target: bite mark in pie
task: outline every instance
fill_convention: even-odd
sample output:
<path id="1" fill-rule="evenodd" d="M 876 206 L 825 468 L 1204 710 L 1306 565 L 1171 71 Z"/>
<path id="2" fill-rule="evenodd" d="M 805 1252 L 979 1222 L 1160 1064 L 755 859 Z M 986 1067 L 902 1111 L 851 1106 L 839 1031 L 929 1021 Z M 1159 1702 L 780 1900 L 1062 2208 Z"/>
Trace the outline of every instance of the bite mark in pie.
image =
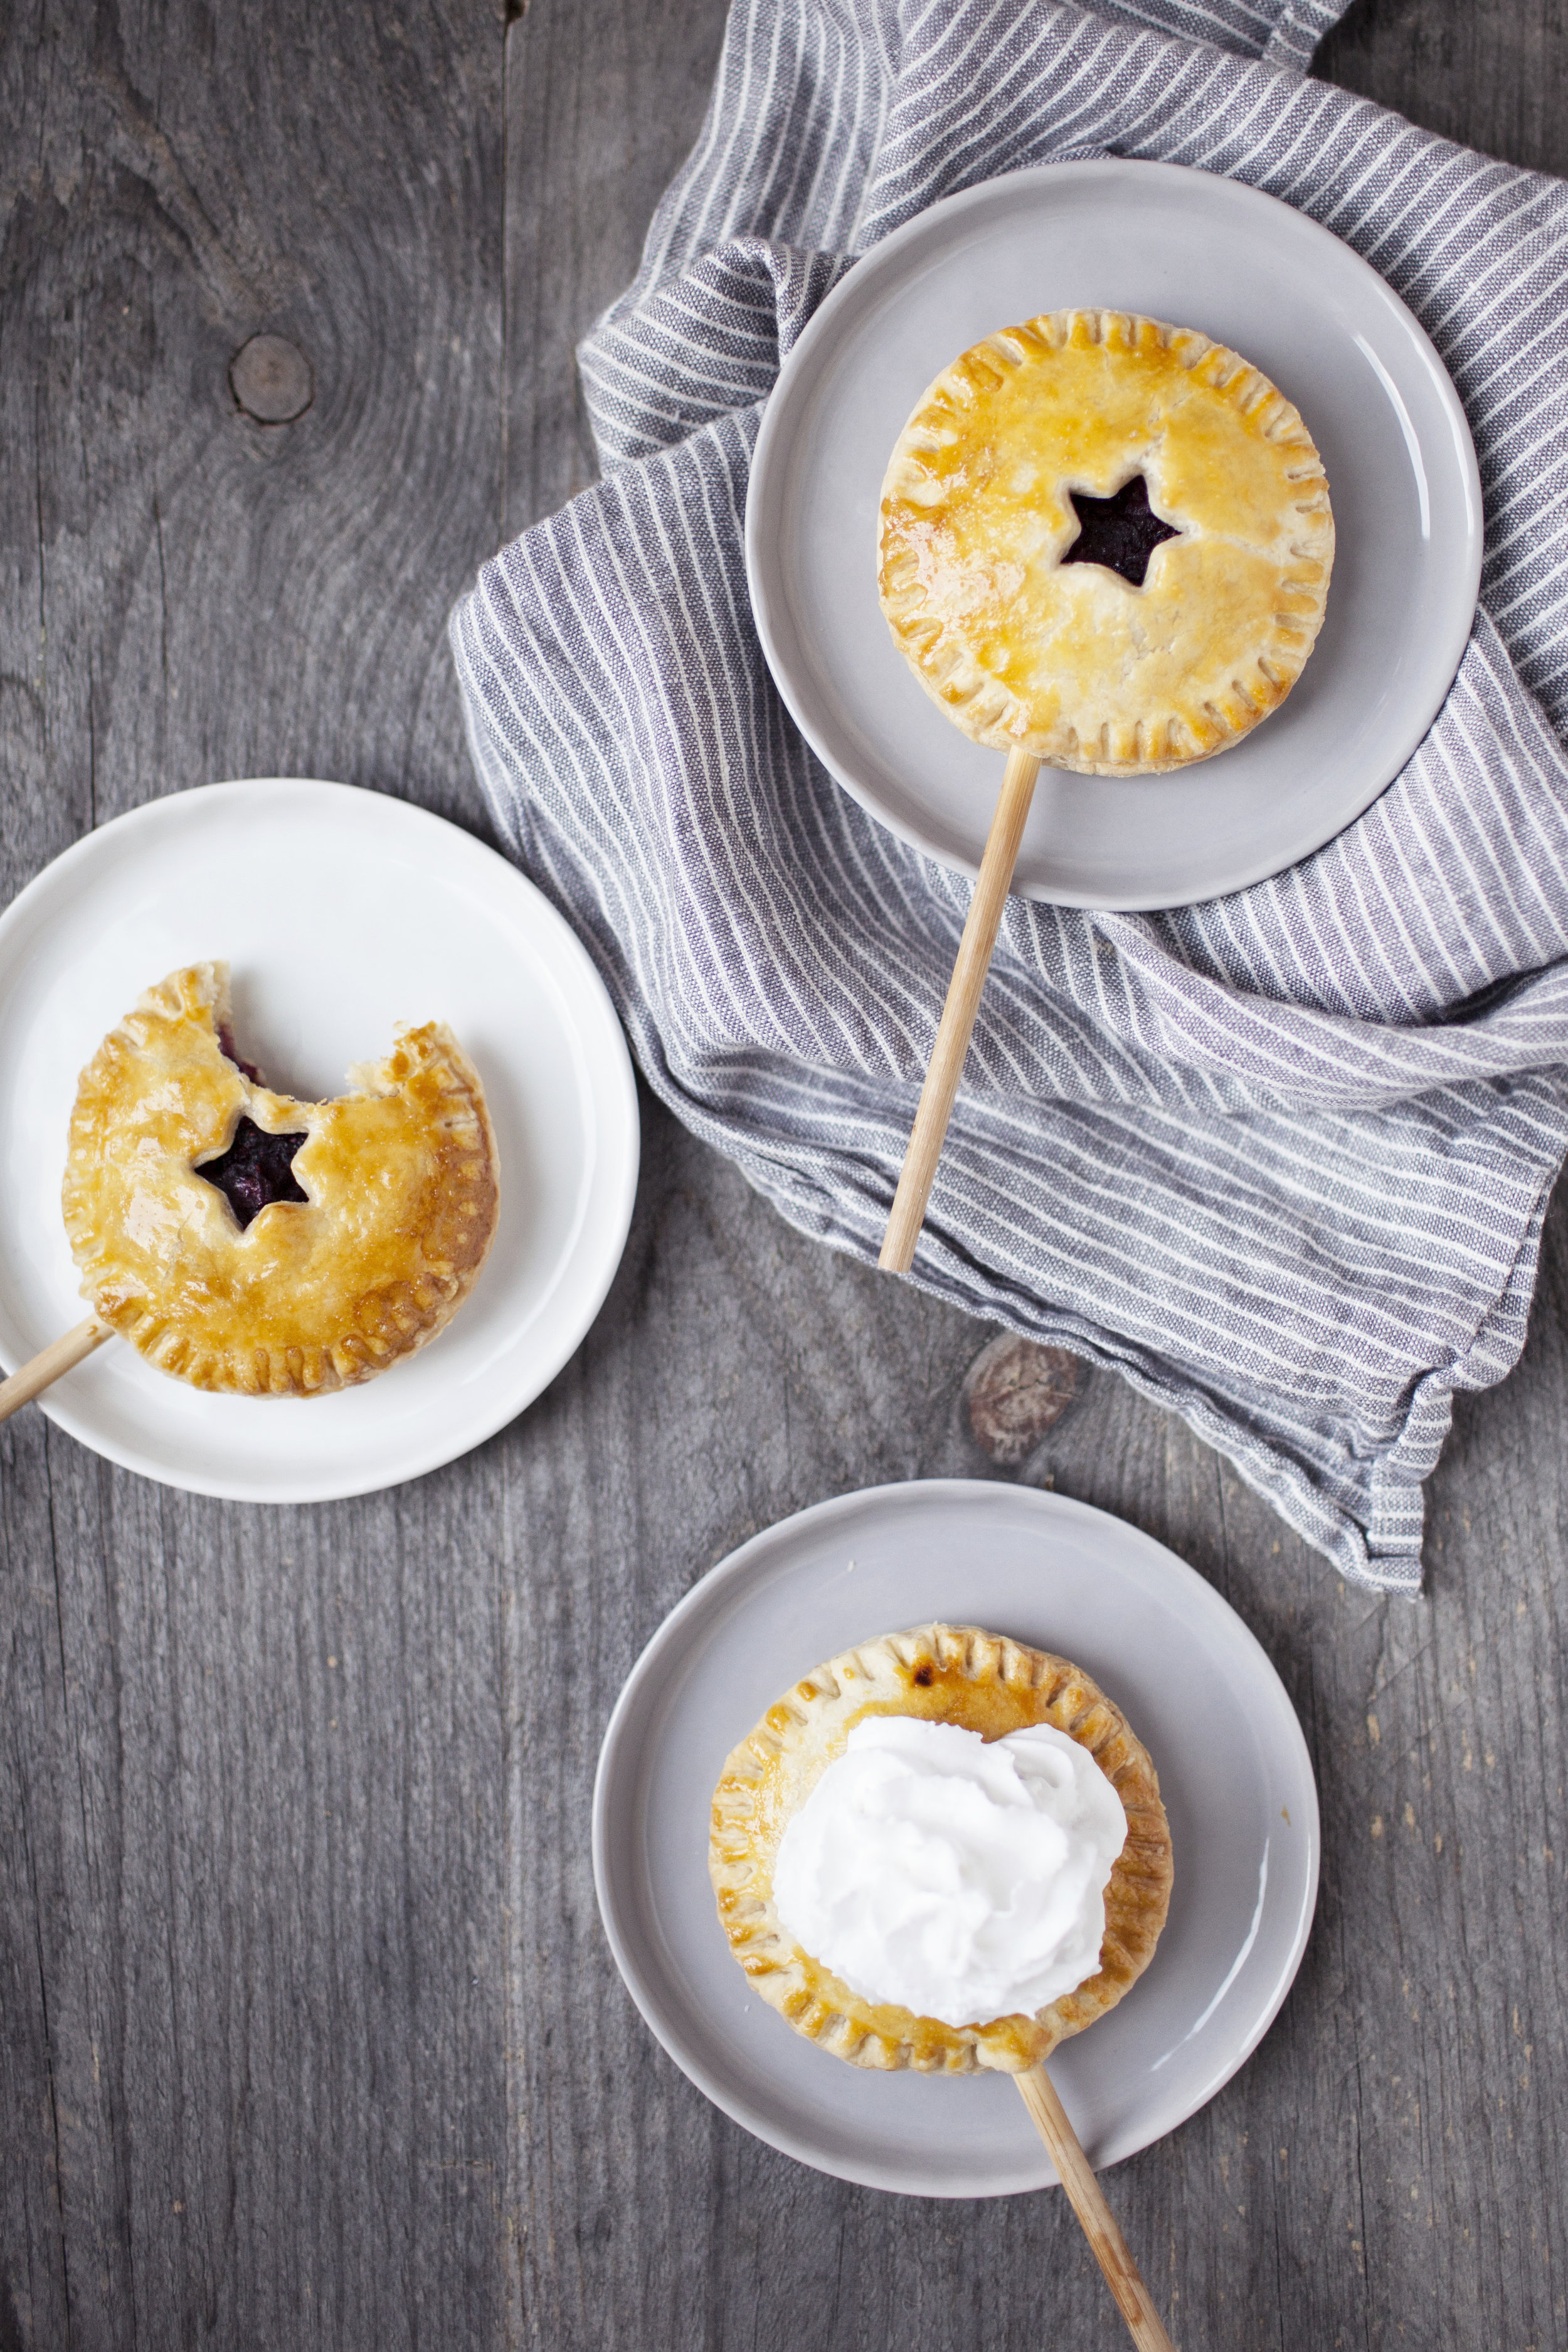
<path id="1" fill-rule="evenodd" d="M 814 1669 L 781 1697 L 727 1759 L 712 1801 L 709 1868 L 723 1932 L 756 1991 L 798 2032 L 850 2063 L 880 2070 L 915 2069 L 933 2073 L 1024 2072 L 1116 2004 L 1149 1963 L 1166 1916 L 1172 1882 L 1171 1840 L 1153 1765 L 1121 1712 L 1086 1675 L 1062 1658 L 977 1629 L 934 1624 L 870 1640 Z M 1127 1814 L 1128 1834 L 1104 1892 L 1105 1930 L 1097 1973 L 1034 2015 L 1013 2015 L 958 2027 L 858 1993 L 796 1943 L 781 1924 L 773 1898 L 773 1868 L 784 1831 L 859 1722 L 875 1716 L 905 1716 L 956 1725 L 991 1741 L 1036 1724 L 1049 1724 L 1087 1748 L 1111 1783 Z"/>
<path id="2" fill-rule="evenodd" d="M 1063 310 L 997 332 L 962 355 L 927 389 L 896 443 L 881 490 L 879 592 L 893 636 L 927 691 L 968 735 L 1001 750 L 1026 749 L 1056 767 L 1110 775 L 1163 772 L 1205 759 L 1237 741 L 1287 698 L 1323 623 L 1335 534 L 1323 463 L 1296 407 L 1250 362 L 1198 331 L 1112 310 Z M 1146 546 L 1142 567 L 1081 551 L 1090 509 L 1116 507 Z M 1155 528 L 1136 531 L 1140 509 Z"/>
<path id="3" fill-rule="evenodd" d="M 416 1349 L 444 1328 L 471 1288 L 492 1241 L 499 1205 L 498 1157 L 482 1086 L 469 1058 L 443 1023 L 402 1029 L 384 1061 L 356 1066 L 342 1099 L 306 1104 L 270 1090 L 234 1052 L 226 964 L 204 962 L 168 975 L 110 1033 L 82 1073 L 71 1119 L 61 1206 L 84 1292 L 97 1314 L 161 1369 L 205 1390 L 306 1397 L 361 1382 Z"/>

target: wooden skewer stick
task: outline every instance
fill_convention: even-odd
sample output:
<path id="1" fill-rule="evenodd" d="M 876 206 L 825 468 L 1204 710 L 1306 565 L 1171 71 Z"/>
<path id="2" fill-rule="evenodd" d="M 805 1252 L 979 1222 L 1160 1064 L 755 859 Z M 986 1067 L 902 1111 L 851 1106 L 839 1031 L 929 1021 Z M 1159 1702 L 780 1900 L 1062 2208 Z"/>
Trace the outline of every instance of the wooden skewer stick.
<path id="1" fill-rule="evenodd" d="M 110 1327 L 90 1317 L 51 1343 L 0 1384 L 0 1423 L 4 1421 L 88 1356 L 113 1334 Z"/>
<path id="2" fill-rule="evenodd" d="M 1043 2063 L 1015 2077 L 1024 2102 L 1051 2156 L 1063 2186 L 1140 2352 L 1175 2352 L 1154 2305 Z"/>
<path id="3" fill-rule="evenodd" d="M 1037 757 L 1016 750 L 1010 754 L 910 1135 L 879 1262 L 882 1270 L 907 1272 L 912 1261 L 994 949 L 1040 764 Z"/>

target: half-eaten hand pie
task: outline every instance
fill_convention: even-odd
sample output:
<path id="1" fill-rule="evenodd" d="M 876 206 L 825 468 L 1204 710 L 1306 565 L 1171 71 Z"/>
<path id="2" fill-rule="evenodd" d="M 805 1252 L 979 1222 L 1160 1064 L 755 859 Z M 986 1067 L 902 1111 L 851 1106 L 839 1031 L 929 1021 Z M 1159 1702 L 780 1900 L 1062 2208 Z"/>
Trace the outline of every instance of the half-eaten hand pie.
<path id="1" fill-rule="evenodd" d="M 763 1998 L 800 2032 L 851 2063 L 884 2070 L 1023 2073 L 1111 2008 L 1147 1967 L 1166 1917 L 1172 1883 L 1171 1839 L 1152 1762 L 1119 1710 L 1079 1670 L 1063 1659 L 972 1627 L 932 1624 L 868 1641 L 810 1672 L 774 1705 L 729 1757 L 714 1794 L 709 1855 L 720 1918 L 735 1957 Z M 1077 1924 L 1057 1948 L 1067 1955 L 1066 1988 L 1035 2008 L 952 2022 L 879 1992 L 865 1981 L 858 1988 L 800 1941 L 780 1915 L 812 1899 L 863 1976 L 877 1964 L 909 1984 L 945 1979 L 966 1989 L 1003 1964 L 1016 1971 L 1021 1947 L 1037 1944 L 1041 1876 L 1048 1898 L 1051 1870 L 1070 1877 Z M 1042 1771 L 1065 1790 L 1065 1832 L 1033 1809 L 1026 1780 Z M 829 1774 L 861 1775 L 811 1840 L 803 1837 Z M 986 1881 L 1032 1845 L 1040 1864 L 997 1904 Z M 1099 1835 L 1098 1854 L 1115 1857 L 1090 1875 L 1083 1866 Z M 874 1889 L 854 1885 L 858 1852 Z M 1038 1950 L 1025 1953 L 1024 1978 L 1038 1971 Z"/>
<path id="2" fill-rule="evenodd" d="M 443 1023 L 402 1029 L 386 1060 L 355 1066 L 342 1099 L 302 1104 L 268 1089 L 234 1049 L 226 963 L 201 963 L 168 975 L 108 1035 L 82 1073 L 71 1119 L 62 1210 L 83 1288 L 96 1313 L 161 1369 L 205 1390 L 305 1397 L 364 1381 L 420 1347 L 444 1327 L 470 1290 L 493 1238 L 499 1202 L 497 1152 L 482 1087 L 472 1064 Z"/>
<path id="3" fill-rule="evenodd" d="M 1300 413 L 1255 366 L 1199 331 L 1113 310 L 1061 310 L 1000 331 L 962 355 L 930 385 L 898 439 L 881 488 L 879 590 L 894 638 L 926 689 L 968 735 L 1000 750 L 1026 749 L 1056 767 L 1112 776 L 1160 772 L 1200 761 L 1235 743 L 1286 698 L 1311 651 L 1323 618 L 1335 543 L 1324 467 Z"/>

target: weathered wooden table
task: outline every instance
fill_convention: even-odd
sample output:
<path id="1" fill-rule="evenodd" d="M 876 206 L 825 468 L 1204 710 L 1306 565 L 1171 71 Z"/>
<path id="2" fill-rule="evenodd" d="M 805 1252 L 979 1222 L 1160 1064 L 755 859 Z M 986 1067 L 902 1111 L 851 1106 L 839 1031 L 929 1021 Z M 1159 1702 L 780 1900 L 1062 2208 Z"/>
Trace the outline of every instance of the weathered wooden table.
<path id="1" fill-rule="evenodd" d="M 1061 2198 L 922 2204 L 845 2187 L 773 2155 L 718 2116 L 652 2044 L 599 1935 L 587 1855 L 591 1770 L 610 1703 L 641 1643 L 692 1580 L 749 1531 L 829 1493 L 923 1474 L 1019 1475 L 1122 1513 L 1194 1561 L 1258 1631 L 1300 1707 L 1321 1780 L 1327 1851 L 1319 1919 L 1297 1988 L 1258 2056 L 1205 2111 L 1109 2181 L 1182 2346 L 1530 2347 L 1568 2343 L 1561 2137 L 1567 2111 L 1563 1558 L 1568 1500 L 1568 1213 L 1553 1213 L 1527 1358 L 1504 1389 L 1467 1402 L 1431 1490 L 1428 1598 L 1411 1605 L 1349 1591 L 1187 1432 L 1102 1376 L 1018 1470 L 1001 1473 L 967 1433 L 957 1394 L 983 1328 L 802 1240 L 646 1097 L 644 1171 L 625 1266 L 580 1356 L 516 1425 L 447 1470 L 379 1497 L 310 1509 L 247 1509 L 172 1493 L 106 1466 L 28 1410 L 0 1433 L 4 1613 L 0 2347 L 763 2347 L 961 2352 L 1119 2342 L 1119 2325 Z M 310 772 L 418 798 L 482 833 L 442 630 L 450 602 L 497 542 L 592 477 L 570 360 L 574 336 L 628 276 L 650 205 L 697 126 L 721 28 L 719 0 L 452 0 L 401 5 L 14 1 L 4 53 L 0 781 L 5 896 L 92 824 L 153 796 L 229 774 Z M 1568 0 L 1359 0 L 1318 68 L 1456 136 L 1546 168 L 1568 169 Z"/>

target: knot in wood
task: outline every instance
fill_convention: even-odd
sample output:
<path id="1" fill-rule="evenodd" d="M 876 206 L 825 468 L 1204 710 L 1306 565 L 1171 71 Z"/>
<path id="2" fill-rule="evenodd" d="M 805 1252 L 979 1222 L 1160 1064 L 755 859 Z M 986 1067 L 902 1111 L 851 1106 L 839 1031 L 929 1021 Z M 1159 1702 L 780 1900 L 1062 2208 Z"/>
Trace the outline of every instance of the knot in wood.
<path id="1" fill-rule="evenodd" d="M 279 335 L 267 333 L 250 338 L 232 358 L 228 374 L 236 401 L 244 412 L 262 424 L 277 425 L 293 421 L 310 406 L 314 393 L 313 374 L 308 359 L 294 344 Z"/>
<path id="2" fill-rule="evenodd" d="M 1065 1349 L 1005 1332 L 981 1350 L 967 1371 L 962 1393 L 975 1442 L 999 1467 L 1018 1467 L 1079 1395 L 1082 1369 L 1079 1360 Z"/>

